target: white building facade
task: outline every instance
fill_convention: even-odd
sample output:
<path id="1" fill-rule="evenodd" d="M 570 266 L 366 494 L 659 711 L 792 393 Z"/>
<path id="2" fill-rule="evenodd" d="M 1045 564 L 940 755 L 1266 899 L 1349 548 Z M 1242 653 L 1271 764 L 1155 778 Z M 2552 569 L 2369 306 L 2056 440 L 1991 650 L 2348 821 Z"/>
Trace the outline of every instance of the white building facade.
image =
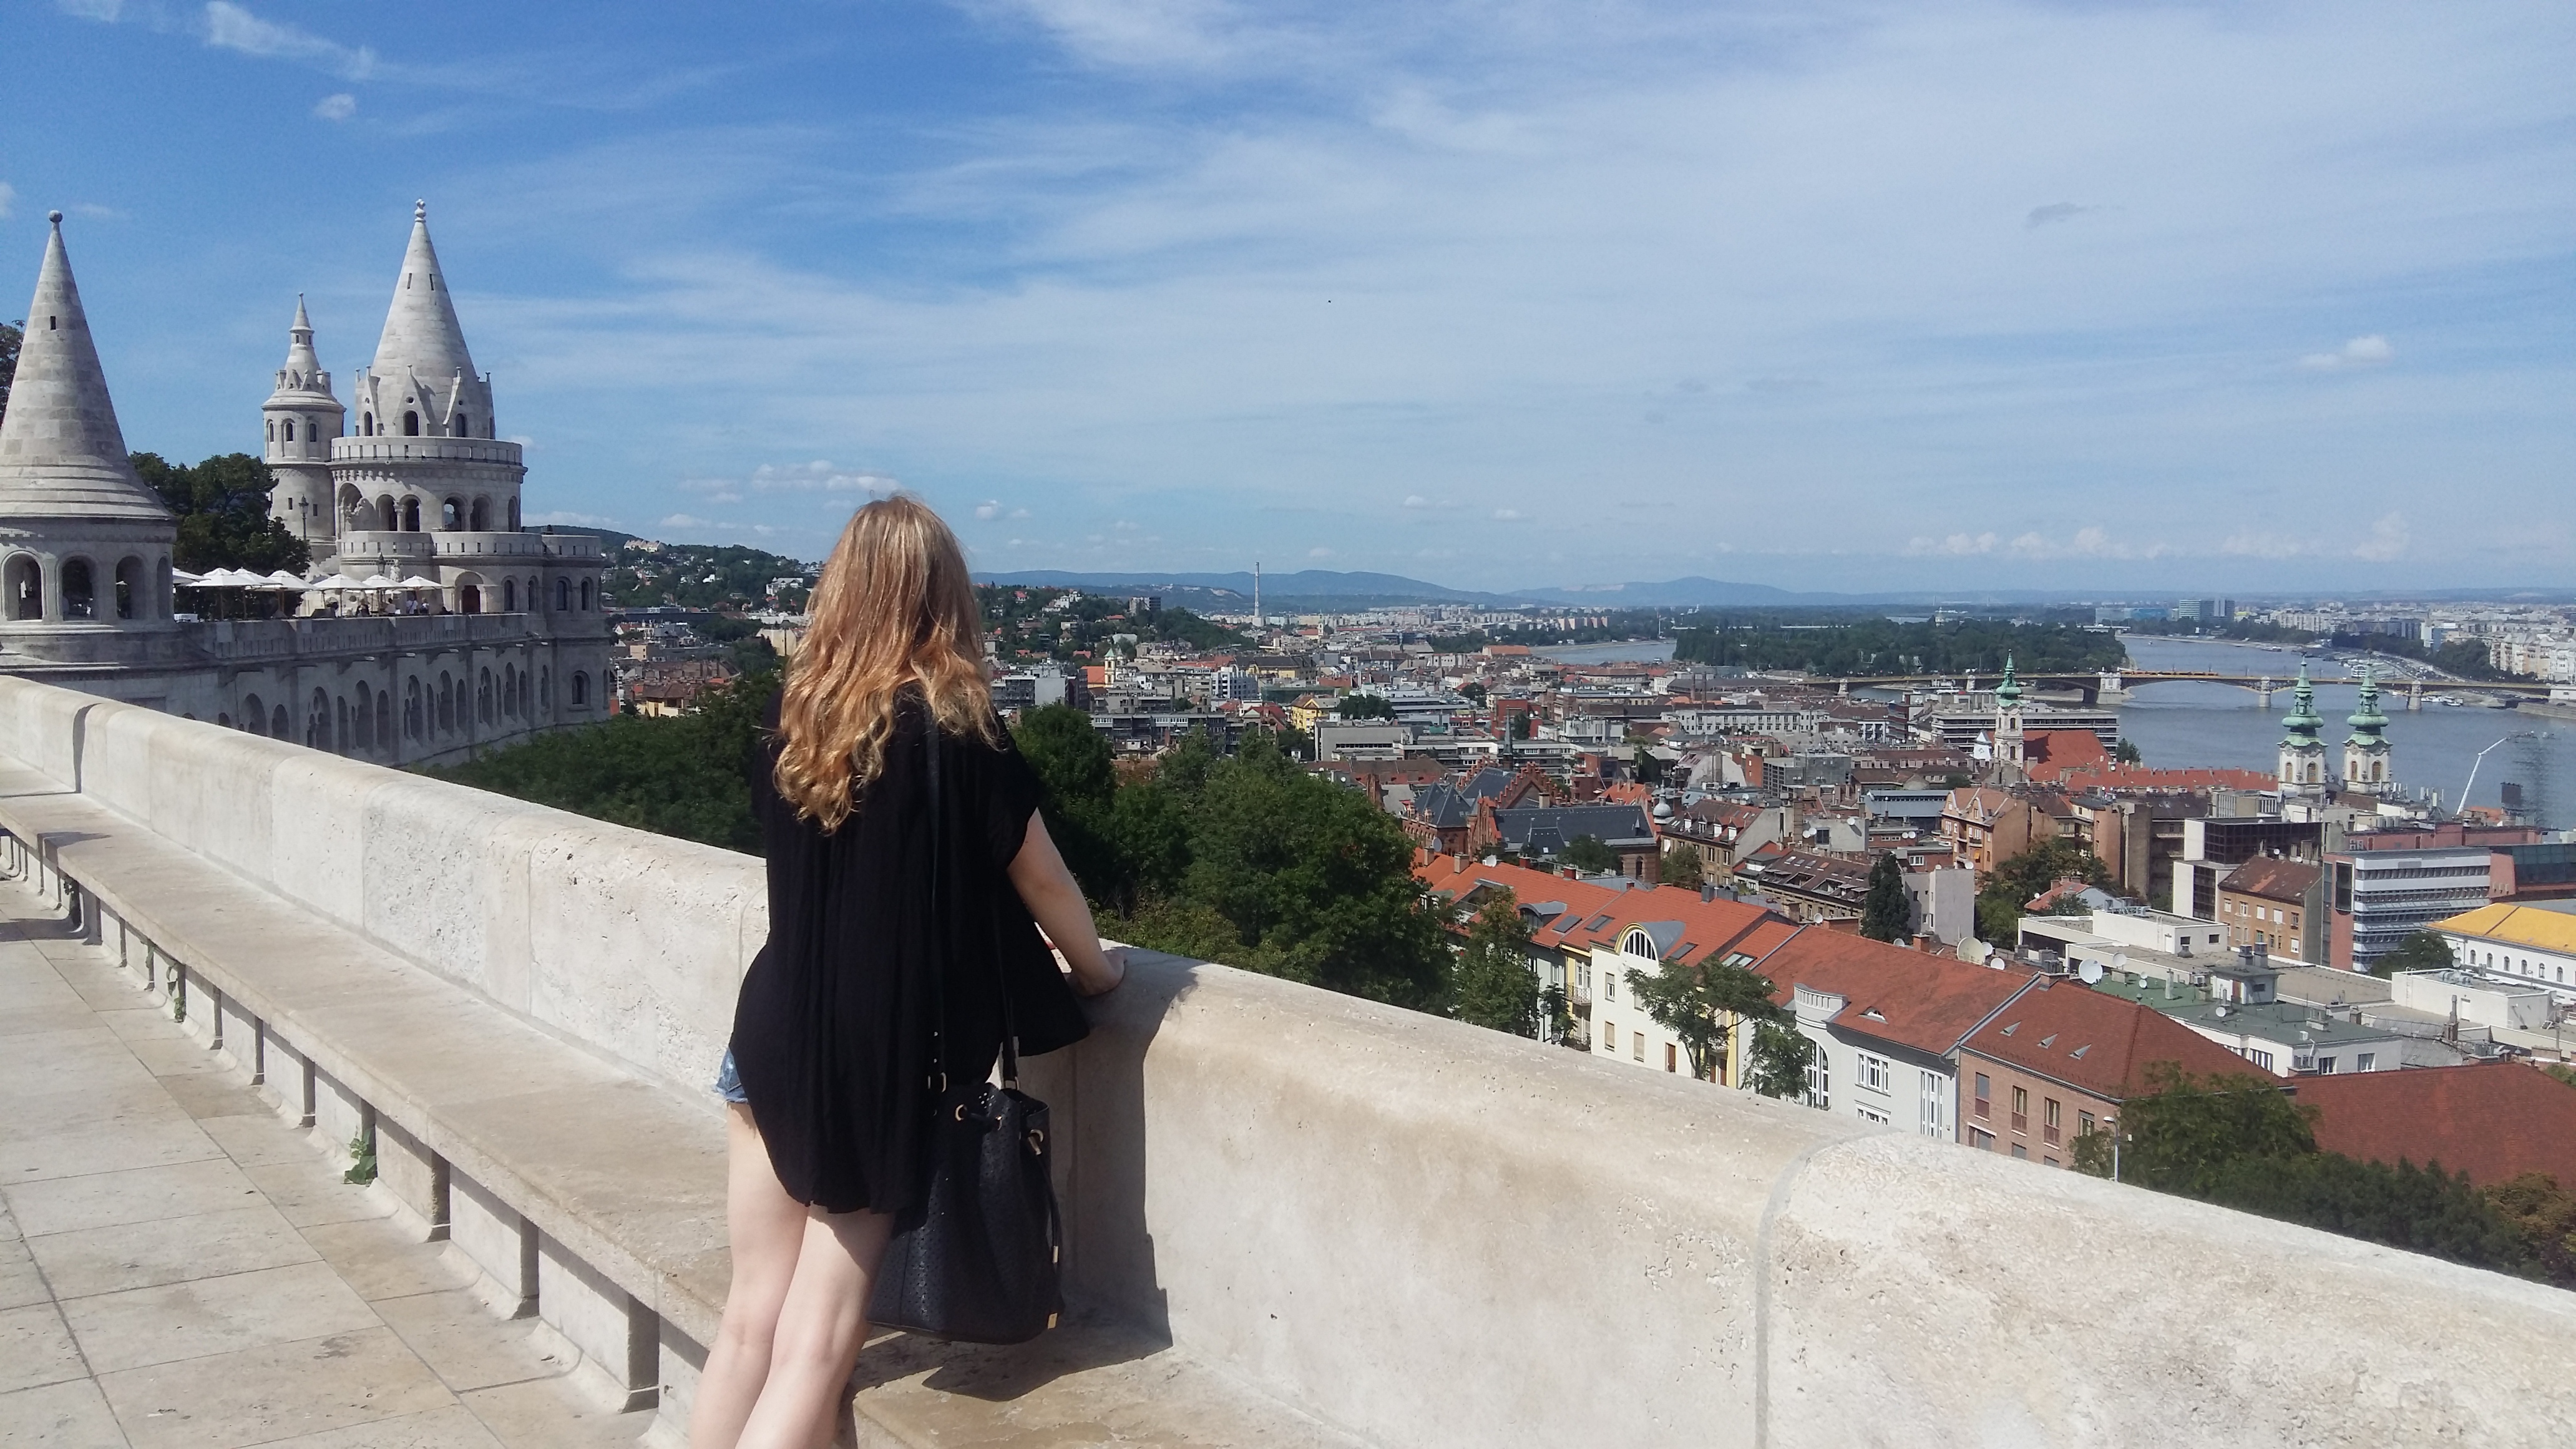
<path id="1" fill-rule="evenodd" d="M 475 374 L 419 207 L 376 357 L 355 376 L 359 415 L 353 424 L 318 359 L 310 317 L 299 299 L 284 363 L 261 410 L 262 454 L 276 480 L 270 512 L 309 544 L 316 583 L 410 582 L 426 613 L 335 613 L 323 591 L 305 595 L 297 617 L 204 622 L 175 616 L 172 513 L 133 471 L 54 216 L 0 448 L 0 670 L 386 764 L 453 760 L 547 728 L 606 718 L 610 707 L 610 635 L 601 588 L 604 554 L 596 538 L 520 531 L 522 463 L 518 444 L 498 439 L 489 377 Z"/>

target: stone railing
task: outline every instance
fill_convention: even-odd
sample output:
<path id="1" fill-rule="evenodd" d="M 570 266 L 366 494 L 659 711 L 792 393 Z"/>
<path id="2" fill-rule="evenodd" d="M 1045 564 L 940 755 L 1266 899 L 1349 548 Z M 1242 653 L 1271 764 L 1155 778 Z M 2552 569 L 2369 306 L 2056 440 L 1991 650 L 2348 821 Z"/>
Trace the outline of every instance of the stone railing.
<path id="1" fill-rule="evenodd" d="M 1176 1363 L 1277 1415 L 1257 1432 L 1192 1399 L 1191 1441 L 1420 1445 L 1733 1444 L 2547 1444 L 2576 1411 L 2576 1295 L 2003 1158 L 1212 965 L 1149 957 L 1098 1010 L 1091 1040 L 1033 1065 L 1030 1087 L 1055 1106 L 1075 1306 L 1148 1335 Z M 0 817 L 32 872 L 89 903 L 93 928 L 159 981 L 204 979 L 218 1021 L 302 1064 L 307 1118 L 384 1124 L 388 1178 L 415 1182 L 418 1213 L 581 1347 L 634 1402 L 684 1402 L 723 1293 L 711 1075 L 741 972 L 766 932 L 758 862 L 18 680 L 0 679 Z M 576 1063 L 553 1122 L 545 1102 L 502 1098 L 472 1053 L 506 1041 Z M 1008 1400 L 1087 1361 L 1063 1354 L 959 1397 Z M 650 1123 L 651 1151 L 601 1158 L 605 1107 Z M 1024 1416 L 974 1442 L 1095 1442 Z M 125 876 L 147 857 L 165 877 L 201 870 L 215 886 L 143 888 Z M 373 975 L 318 977 L 337 940 Z M 370 989 L 449 1007 L 366 1010 Z M 509 1134 L 544 1132 L 545 1152 L 509 1147 Z"/>
<path id="2" fill-rule="evenodd" d="M 198 637 L 209 656 L 227 662 L 249 662 L 507 646 L 526 642 L 532 635 L 530 615 L 495 613 L 469 615 L 451 614 L 318 616 L 288 619 L 214 621 L 203 624 Z"/>

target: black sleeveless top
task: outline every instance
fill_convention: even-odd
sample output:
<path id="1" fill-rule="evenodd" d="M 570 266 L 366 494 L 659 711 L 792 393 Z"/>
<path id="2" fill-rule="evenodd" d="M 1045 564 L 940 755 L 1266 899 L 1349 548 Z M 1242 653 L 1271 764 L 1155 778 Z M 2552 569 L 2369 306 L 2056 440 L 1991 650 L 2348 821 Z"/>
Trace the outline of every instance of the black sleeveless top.
<path id="1" fill-rule="evenodd" d="M 828 834 L 782 799 L 775 788 L 777 704 L 769 706 L 767 745 L 749 783 L 766 850 L 770 935 L 742 981 L 730 1045 L 748 1102 L 780 1181 L 792 1197 L 834 1212 L 866 1209 L 909 1217 L 922 1201 L 930 1116 L 931 1011 L 944 994 L 947 1078 L 955 1085 L 984 1080 L 999 1051 L 1005 988 L 1024 1056 L 1068 1046 L 1088 1032 L 1082 1010 L 1006 874 L 1040 798 L 1039 782 L 997 719 L 998 746 L 942 735 L 942 911 L 935 922 L 930 909 L 927 709 L 907 692 L 888 745 L 885 769 L 840 828 Z"/>

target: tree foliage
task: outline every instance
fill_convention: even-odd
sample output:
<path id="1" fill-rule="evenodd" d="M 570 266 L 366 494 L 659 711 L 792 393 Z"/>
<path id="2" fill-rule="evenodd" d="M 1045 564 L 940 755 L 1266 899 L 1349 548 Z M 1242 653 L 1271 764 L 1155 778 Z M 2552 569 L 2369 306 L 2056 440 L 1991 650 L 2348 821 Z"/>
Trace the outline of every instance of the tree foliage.
<path id="1" fill-rule="evenodd" d="M 2107 867 L 2080 842 L 2058 838 L 2041 842 L 1996 866 L 1981 886 L 1977 906 L 1980 936 L 1986 941 L 2008 945 L 2017 939 L 2019 923 L 2030 901 L 2062 879 L 2077 878 L 2089 885 L 2107 887 L 2113 882 Z"/>
<path id="2" fill-rule="evenodd" d="M 1565 864 L 1573 867 L 1585 874 L 1599 874 L 1618 871 L 1621 863 L 1620 857 L 1599 840 L 1588 834 L 1580 834 L 1567 844 L 1558 858 Z"/>
<path id="3" fill-rule="evenodd" d="M 1453 1001 L 1455 1015 L 1462 1021 L 1525 1037 L 1537 1037 L 1542 1022 L 1539 986 L 1529 963 L 1530 930 L 1511 894 L 1505 893 L 1487 903 L 1475 917 L 1455 964 Z"/>
<path id="4" fill-rule="evenodd" d="M 2437 1163 L 2364 1161 L 2317 1149 L 2312 1128 L 2317 1109 L 2297 1104 L 2276 1080 L 2248 1073 L 2193 1077 L 2167 1061 L 2147 1068 L 2149 1091 L 2130 1099 L 2111 1128 L 2078 1137 L 2073 1157 L 2078 1170 L 2109 1177 L 2116 1135 L 2119 1177 L 2130 1183 L 2476 1266 L 2540 1277 L 2576 1287 L 2576 1197 L 2560 1192 L 2553 1179 L 2534 1173 L 2480 1192 L 2464 1174 L 2446 1174 Z"/>
<path id="5" fill-rule="evenodd" d="M 1829 624 L 1786 627 L 1779 617 L 1756 616 L 1747 618 L 1723 617 L 1710 625 L 1676 630 L 1676 661 L 1758 669 L 1802 669 L 1828 675 L 1952 674 L 1972 671 L 1999 674 L 2009 655 L 2024 676 L 2057 672 L 2091 673 L 2120 667 L 2127 655 L 2118 637 L 2068 623 L 2024 623 L 1995 619 L 1903 623 L 1883 618 L 1861 618 Z"/>
<path id="6" fill-rule="evenodd" d="M 1396 717 L 1392 703 L 1380 695 L 1366 693 L 1354 693 L 1343 696 L 1336 706 L 1336 717 L 1345 720 L 1376 720 L 1393 721 Z"/>
<path id="7" fill-rule="evenodd" d="M 1715 1080 L 1733 1022 L 1788 1022 L 1790 1014 L 1773 1000 L 1774 983 L 1750 969 L 1717 961 L 1694 964 L 1666 960 L 1653 972 L 1631 971 L 1626 974 L 1636 1001 L 1645 1007 L 1652 1019 L 1674 1034 L 1689 1057 L 1694 1075 L 1704 1080 Z"/>
<path id="8" fill-rule="evenodd" d="M 1700 890 L 1706 882 L 1705 864 L 1696 848 L 1686 843 L 1676 842 L 1665 846 L 1660 855 L 1658 883 L 1689 890 Z"/>
<path id="9" fill-rule="evenodd" d="M 1791 1026 L 1775 1021 L 1758 1022 L 1751 1047 L 1748 1078 L 1751 1087 L 1758 1095 L 1783 1100 L 1803 1095 L 1806 1087 L 1806 1074 L 1817 1050 L 1814 1042 Z"/>
<path id="10" fill-rule="evenodd" d="M 760 721 L 779 680 L 776 675 L 753 675 L 702 692 L 694 712 L 674 717 L 618 715 L 597 726 L 546 733 L 464 764 L 424 768 L 422 773 L 624 825 L 755 854 L 763 848 L 750 806 L 749 772 L 760 757 Z"/>
<path id="11" fill-rule="evenodd" d="M 1904 887 L 1901 867 L 1894 853 L 1881 853 L 1872 865 L 1859 928 L 1860 934 L 1870 939 L 1887 942 L 1903 941 L 1911 932 L 1912 903 Z"/>
<path id="12" fill-rule="evenodd" d="M 2410 933 L 2372 963 L 2370 973 L 2380 977 L 2391 977 L 2401 972 L 2448 969 L 2456 963 L 2448 941 L 2430 929 L 2420 929 Z"/>
<path id="13" fill-rule="evenodd" d="M 275 479 L 262 460 L 239 452 L 212 457 L 192 466 L 172 465 L 154 453 L 132 453 L 131 462 L 142 479 L 177 516 L 177 535 L 172 557 L 176 567 L 193 573 L 230 567 L 262 574 L 282 569 L 300 573 L 310 565 L 309 546 L 268 513 Z"/>

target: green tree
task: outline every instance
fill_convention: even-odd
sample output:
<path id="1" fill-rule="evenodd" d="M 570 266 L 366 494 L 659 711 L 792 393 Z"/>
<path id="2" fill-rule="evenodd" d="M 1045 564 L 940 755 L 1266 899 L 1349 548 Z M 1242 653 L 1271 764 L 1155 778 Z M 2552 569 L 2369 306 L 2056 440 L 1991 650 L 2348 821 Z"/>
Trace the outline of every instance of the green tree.
<path id="1" fill-rule="evenodd" d="M 1620 867 L 1620 857 L 1595 837 L 1584 834 L 1575 837 L 1560 854 L 1561 861 L 1586 874 L 1598 874 L 1615 871 Z"/>
<path id="2" fill-rule="evenodd" d="M 2222 1073 L 2200 1078 L 2183 1072 L 2177 1062 L 2148 1063 L 2144 1074 L 2147 1090 L 2125 1102 L 2118 1120 L 2121 1179 L 2147 1188 L 2207 1199 L 2222 1176 L 2238 1159 L 2291 1157 L 2315 1151 L 2313 1124 L 2318 1109 L 2295 1102 L 2274 1079 L 2249 1073 Z M 2078 1152 L 2078 1167 L 2108 1176 L 2111 1141 L 2106 1138 L 2092 1156 Z"/>
<path id="3" fill-rule="evenodd" d="M 1704 886 L 1706 879 L 1705 865 L 1697 849 L 1684 841 L 1665 845 L 1661 853 L 1659 864 L 1659 880 L 1661 884 L 1689 890 L 1699 890 Z"/>
<path id="4" fill-rule="evenodd" d="M 2445 1174 L 2436 1162 L 2420 1168 L 2402 1159 L 2395 1166 L 2324 1151 L 2275 1156 L 2243 1155 L 2219 1167 L 2204 1197 L 2217 1204 L 2474 1266 L 2522 1274 L 2536 1271 L 2532 1246 L 2521 1230 L 2462 1174 Z"/>
<path id="5" fill-rule="evenodd" d="M 1344 696 L 1336 706 L 1336 715 L 1343 720 L 1375 719 L 1393 721 L 1396 717 L 1393 705 L 1382 696 L 1366 693 L 1352 693 Z"/>
<path id="6" fill-rule="evenodd" d="M 1653 1020 L 1675 1034 L 1689 1057 L 1695 1077 L 1715 1081 L 1732 1023 L 1789 1022 L 1790 1014 L 1773 1000 L 1774 984 L 1753 970 L 1721 961 L 1698 964 L 1665 961 L 1654 972 L 1630 971 L 1626 975 L 1636 1002 L 1646 1007 Z"/>
<path id="7" fill-rule="evenodd" d="M 2371 964 L 2371 974 L 2385 978 L 2401 972 L 2448 969 L 2456 963 L 2448 941 L 2430 929 L 2420 929 L 2410 933 Z"/>
<path id="8" fill-rule="evenodd" d="M 1904 886 L 1900 864 L 1893 853 L 1881 853 L 1872 865 L 1861 917 L 1860 934 L 1875 941 L 1894 942 L 1904 939 L 1911 931 L 1912 904 Z"/>
<path id="9" fill-rule="evenodd" d="M 2530 1171 L 2486 1189 L 2484 1195 L 2499 1216 L 2516 1228 L 2531 1250 L 2539 1275 L 2563 1287 L 2576 1287 L 2576 1194 L 2561 1188 L 2553 1176 Z"/>
<path id="10" fill-rule="evenodd" d="M 10 392 L 23 340 L 23 322 L 0 324 L 0 419 L 5 419 Z"/>
<path id="11" fill-rule="evenodd" d="M 1981 937 L 1990 942 L 2008 945 L 2017 939 L 2019 923 L 2029 901 L 2062 879 L 2075 878 L 2095 886 L 2110 886 L 2112 878 L 2104 864 L 2079 842 L 2060 838 L 2039 843 L 1998 865 L 1979 891 L 1977 909 Z"/>
<path id="12" fill-rule="evenodd" d="M 1784 1100 L 1803 1096 L 1807 1086 L 1806 1074 L 1817 1050 L 1813 1041 L 1789 1025 L 1769 1020 L 1758 1022 L 1751 1046 L 1748 1077 L 1750 1087 L 1760 1096 Z"/>
<path id="13" fill-rule="evenodd" d="M 461 765 L 423 768 L 424 774 L 616 823 L 756 854 L 762 850 L 758 827 L 751 813 L 748 773 L 760 756 L 760 721 L 779 680 L 775 675 L 747 676 L 703 692 L 694 712 L 676 717 L 616 716 L 594 727 L 546 733 Z"/>
<path id="14" fill-rule="evenodd" d="M 1642 743 L 1635 748 L 1631 763 L 1635 777 L 1639 782 L 1649 785 L 1661 784 L 1666 767 L 1664 761 L 1650 753 Z"/>
<path id="15" fill-rule="evenodd" d="M 1536 1037 L 1542 1020 L 1539 985 L 1528 961 L 1531 934 L 1514 898 L 1507 892 L 1489 902 L 1478 912 L 1456 961 L 1454 977 L 1454 1012 L 1459 1020 L 1520 1036 Z"/>
<path id="16" fill-rule="evenodd" d="M 1485 706 L 1488 696 L 1488 689 L 1482 682 L 1470 680 L 1461 685 L 1459 692 L 1475 709 L 1481 709 Z"/>
<path id="17" fill-rule="evenodd" d="M 193 573 L 228 567 L 264 573 L 282 569 L 299 573 L 311 564 L 308 546 L 268 513 L 274 478 L 262 460 L 243 453 L 219 455 L 192 466 L 175 466 L 153 453 L 135 453 L 130 460 L 144 483 L 155 491 L 177 516 L 177 535 L 172 557 L 175 566 Z"/>
<path id="18" fill-rule="evenodd" d="M 1132 883 L 1113 842 L 1115 781 L 1112 750 L 1085 711 L 1062 704 L 1024 710 L 1013 732 L 1015 742 L 1042 786 L 1042 805 L 1052 839 L 1087 895 L 1095 901 L 1124 902 Z"/>
<path id="19" fill-rule="evenodd" d="M 2125 738 L 2117 740 L 2111 752 L 2114 761 L 2124 764 L 2142 764 L 2142 754 L 2134 743 Z"/>

